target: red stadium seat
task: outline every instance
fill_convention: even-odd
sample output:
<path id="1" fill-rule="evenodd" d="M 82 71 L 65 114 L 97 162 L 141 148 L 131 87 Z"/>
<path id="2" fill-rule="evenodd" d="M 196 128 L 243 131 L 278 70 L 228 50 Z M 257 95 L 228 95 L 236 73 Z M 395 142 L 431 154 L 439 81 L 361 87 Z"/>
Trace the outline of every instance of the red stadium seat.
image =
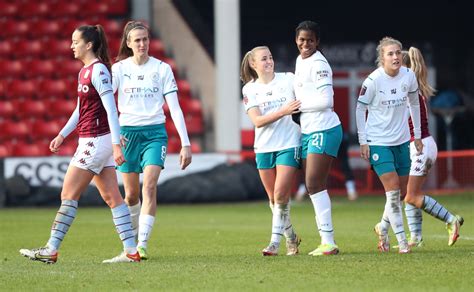
<path id="1" fill-rule="evenodd" d="M 255 131 L 253 130 L 241 130 L 241 143 L 244 148 L 253 148 L 255 136 Z"/>
<path id="2" fill-rule="evenodd" d="M 75 109 L 77 105 L 77 99 L 56 99 L 58 100 L 51 101 L 49 105 L 49 110 L 48 115 L 53 119 L 58 119 L 62 118 L 66 119 L 60 122 L 61 126 L 64 126 L 67 121 L 67 120 L 71 115 Z"/>
<path id="3" fill-rule="evenodd" d="M 17 110 L 18 116 L 18 117 L 22 119 L 35 118 L 39 118 L 43 119 L 45 116 L 47 112 L 47 106 L 44 101 L 37 100 L 25 99 L 25 100 L 18 102 Z"/>
<path id="4" fill-rule="evenodd" d="M 42 120 L 38 120 L 34 122 L 32 126 L 33 132 L 32 138 L 36 140 L 39 139 L 44 139 L 48 141 L 50 141 L 59 134 L 60 130 L 62 129 L 63 125 L 61 125 L 59 121 L 55 120 L 49 121 Z"/>
<path id="5" fill-rule="evenodd" d="M 162 60 L 165 58 L 165 49 L 163 43 L 159 40 L 155 39 L 151 39 L 153 40 L 150 40 L 149 49 L 149 54 L 154 57 L 159 59 Z"/>
<path id="6" fill-rule="evenodd" d="M 181 99 L 180 102 L 183 112 L 185 116 L 189 115 L 197 117 L 201 117 L 203 116 L 203 112 L 201 104 L 201 101 L 197 99 Z"/>
<path id="7" fill-rule="evenodd" d="M 51 12 L 53 11 L 51 5 L 46 1 L 25 1 L 21 7 L 21 11 L 20 16 L 25 19 L 37 18 L 41 18 L 48 17 Z"/>
<path id="8" fill-rule="evenodd" d="M 3 25 L 2 23 L 2 28 L 0 31 L 0 36 L 6 38 L 10 38 L 21 39 L 26 38 L 28 34 L 30 31 L 30 23 L 27 21 L 21 21 L 10 19 L 11 20 L 7 20 Z"/>
<path id="9" fill-rule="evenodd" d="M 45 37 L 56 38 L 58 34 L 62 32 L 63 28 L 60 22 L 56 20 L 50 19 L 39 19 L 38 21 L 34 22 L 34 29 L 30 31 L 30 33 L 31 37 L 35 37 L 40 36 Z"/>
<path id="10" fill-rule="evenodd" d="M 8 157 L 12 155 L 10 148 L 5 145 L 0 144 L 0 158 L 3 158 Z"/>
<path id="11" fill-rule="evenodd" d="M 191 150 L 193 154 L 197 153 L 201 153 L 202 151 L 201 143 L 196 139 L 192 139 L 194 140 L 191 140 Z"/>
<path id="12" fill-rule="evenodd" d="M 10 139 L 23 140 L 29 138 L 30 134 L 30 130 L 27 123 L 23 121 L 17 121 L 7 120 L 1 124 L 2 129 L 1 130 L 1 134 L 2 140 Z"/>
<path id="13" fill-rule="evenodd" d="M 174 60 L 170 58 L 164 58 L 164 60 L 163 61 L 169 65 L 170 65 L 171 68 L 174 76 L 176 80 L 178 77 L 178 69 L 176 64 Z"/>
<path id="14" fill-rule="evenodd" d="M 112 39 L 116 39 L 121 37 L 123 30 L 123 24 L 119 21 L 112 19 L 105 19 L 100 22 L 100 23 L 103 27 L 106 34 L 109 40 Z M 95 6 L 94 4 L 94 8 L 95 10 Z"/>
<path id="15" fill-rule="evenodd" d="M 19 60 L 0 60 L 0 78 L 13 79 L 18 79 L 24 77 L 24 73 L 27 71 L 24 65 L 24 62 Z"/>
<path id="16" fill-rule="evenodd" d="M 8 89 L 6 94 L 8 98 L 12 98 L 16 99 L 23 98 L 32 98 L 37 96 L 38 88 L 38 83 L 34 80 L 21 80 L 15 79 L 17 80 L 13 80 L 8 86 Z"/>
<path id="17" fill-rule="evenodd" d="M 37 39 L 36 40 L 26 39 L 21 39 L 14 45 L 14 49 L 12 53 L 15 58 L 30 58 L 28 59 L 39 58 L 43 53 L 44 48 L 42 41 Z"/>
<path id="18" fill-rule="evenodd" d="M 12 57 L 12 55 L 13 45 L 11 41 L 3 39 L 4 40 L 0 41 L 0 58 L 8 58 Z"/>
<path id="19" fill-rule="evenodd" d="M 102 17 L 106 16 L 109 12 L 109 6 L 107 2 L 101 1 L 96 1 L 91 3 L 83 2 L 81 4 L 81 8 L 79 14 L 80 16 L 85 18 L 98 17 Z M 95 22 L 91 22 L 91 24 L 95 25 Z"/>
<path id="20" fill-rule="evenodd" d="M 188 81 L 187 81 L 183 79 L 178 79 L 177 81 L 176 79 L 178 90 L 178 94 L 180 99 L 190 99 L 191 97 L 191 87 Z"/>
<path id="21" fill-rule="evenodd" d="M 202 135 L 204 132 L 204 128 L 202 116 L 198 116 L 186 115 L 185 120 L 187 131 L 189 135 Z"/>
<path id="22" fill-rule="evenodd" d="M 5 1 L 0 1 L 0 17 L 12 18 L 17 16 L 19 11 L 20 11 L 20 6 L 18 3 Z"/>
<path id="23" fill-rule="evenodd" d="M 58 153 L 56 153 L 56 155 L 63 156 L 73 156 L 77 148 L 77 139 L 70 139 L 73 137 L 67 137 L 67 140 L 61 145 Z"/>
<path id="24" fill-rule="evenodd" d="M 43 144 L 30 144 L 22 142 L 18 143 L 12 147 L 12 152 L 13 156 L 22 157 L 31 157 L 46 156 L 50 155 L 50 152 L 48 148 Z"/>
<path id="25" fill-rule="evenodd" d="M 169 136 L 167 148 L 167 152 L 170 153 L 179 153 L 181 149 L 181 144 L 180 140 L 178 136 Z"/>
<path id="26" fill-rule="evenodd" d="M 70 91 L 74 89 L 75 88 L 70 88 L 68 83 L 66 80 L 62 79 L 47 79 L 42 81 L 39 87 L 40 89 L 41 95 L 43 98 L 54 99 L 54 98 L 59 99 L 63 99 L 72 94 L 76 95 L 76 92 L 71 93 Z"/>
<path id="27" fill-rule="evenodd" d="M 55 62 L 52 60 L 47 59 L 45 60 L 31 60 L 27 65 L 28 70 L 24 70 L 24 76 L 27 78 L 39 78 L 46 79 L 51 78 L 54 76 L 55 70 Z"/>
<path id="28" fill-rule="evenodd" d="M 16 112 L 16 109 L 13 102 L 9 100 L 0 100 L 0 118 L 5 119 L 9 119 L 15 116 Z"/>
<path id="29" fill-rule="evenodd" d="M 83 63 L 77 60 L 73 59 L 61 59 L 57 61 L 56 60 L 56 65 L 55 72 L 56 76 L 60 78 L 73 78 L 76 80 L 79 73 L 79 72 L 83 66 Z"/>
<path id="30" fill-rule="evenodd" d="M 55 15 L 59 17 L 71 17 L 71 18 L 80 16 L 81 14 L 81 5 L 78 3 L 74 1 L 59 1 L 54 5 L 53 10 Z"/>
<path id="31" fill-rule="evenodd" d="M 52 58 L 68 58 L 73 59 L 74 56 L 71 47 L 71 40 L 69 39 L 51 39 L 53 40 L 48 40 L 44 42 L 44 44 L 47 49 L 48 50 L 45 50 L 43 54 L 45 57 Z M 71 37 L 69 34 L 69 38 Z"/>

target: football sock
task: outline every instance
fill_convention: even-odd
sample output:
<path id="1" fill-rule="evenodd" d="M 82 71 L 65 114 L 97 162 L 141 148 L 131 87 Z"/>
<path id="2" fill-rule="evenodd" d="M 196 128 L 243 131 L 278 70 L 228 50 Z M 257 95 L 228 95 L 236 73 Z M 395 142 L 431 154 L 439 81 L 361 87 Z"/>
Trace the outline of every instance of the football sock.
<path id="1" fill-rule="evenodd" d="M 131 223 L 130 214 L 127 205 L 124 203 L 114 208 L 110 208 L 113 216 L 113 220 L 118 234 L 123 244 L 124 249 L 127 253 L 132 254 L 136 254 L 136 244 Z"/>
<path id="2" fill-rule="evenodd" d="M 406 203 L 405 204 L 405 212 L 408 226 L 410 233 L 411 239 L 416 240 L 421 240 L 422 234 L 422 213 L 421 209 L 417 208 L 413 205 Z"/>
<path id="3" fill-rule="evenodd" d="M 386 213 L 393 231 L 395 234 L 399 244 L 406 240 L 406 237 L 404 229 L 403 220 L 400 203 L 400 190 L 395 190 L 393 191 L 386 192 L 386 200 L 385 209 L 384 213 Z"/>
<path id="4" fill-rule="evenodd" d="M 431 197 L 427 195 L 424 196 L 423 205 L 423 210 L 432 216 L 438 219 L 447 223 L 451 223 L 454 219 L 455 217 L 442 205 L 434 199 Z"/>
<path id="5" fill-rule="evenodd" d="M 335 244 L 334 239 L 334 232 L 332 222 L 331 207 L 331 203 L 329 195 L 326 189 L 317 193 L 310 195 L 311 200 L 314 208 L 316 221 L 321 238 L 321 244 Z"/>
<path id="6" fill-rule="evenodd" d="M 270 241 L 272 244 L 278 247 L 280 243 L 281 236 L 283 236 L 284 226 L 286 219 L 288 215 L 288 205 L 286 204 L 275 204 L 273 209 L 272 224 L 272 233 Z"/>
<path id="7" fill-rule="evenodd" d="M 132 206 L 128 206 L 130 213 L 131 220 L 132 226 L 134 233 L 134 235 L 138 235 L 139 216 L 140 215 L 141 207 L 141 202 L 139 201 L 138 203 Z"/>
<path id="8" fill-rule="evenodd" d="M 284 224 L 285 228 L 283 234 L 284 235 L 286 239 L 294 240 L 296 238 L 296 234 L 294 231 L 290 218 L 290 201 L 288 204 L 288 215 L 286 220 Z M 274 206 L 275 205 L 270 202 L 268 203 L 273 215 Z"/>
<path id="9" fill-rule="evenodd" d="M 154 225 L 155 217 L 147 214 L 143 214 L 140 216 L 139 223 L 138 243 L 138 247 L 139 246 L 147 248 L 147 243 L 150 237 L 153 226 Z"/>
<path id="10" fill-rule="evenodd" d="M 51 234 L 46 246 L 51 253 L 58 250 L 65 236 L 74 220 L 76 216 L 78 205 L 78 201 L 72 200 L 62 200 L 61 205 L 56 215 L 55 219 L 51 228 Z"/>

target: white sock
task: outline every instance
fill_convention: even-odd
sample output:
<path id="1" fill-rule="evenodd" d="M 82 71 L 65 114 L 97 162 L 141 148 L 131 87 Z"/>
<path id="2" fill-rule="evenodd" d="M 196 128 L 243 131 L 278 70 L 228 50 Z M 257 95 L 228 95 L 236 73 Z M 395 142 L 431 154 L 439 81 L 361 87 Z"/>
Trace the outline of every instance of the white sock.
<path id="1" fill-rule="evenodd" d="M 132 224 L 133 231 L 135 236 L 139 235 L 138 234 L 139 217 L 141 209 L 141 202 L 139 201 L 136 205 L 130 206 L 128 206 L 130 213 L 131 220 Z"/>
<path id="2" fill-rule="evenodd" d="M 272 233 L 270 241 L 273 245 L 279 246 L 280 240 L 284 230 L 285 224 L 288 214 L 288 205 L 286 204 L 275 204 L 273 209 L 272 226 Z"/>
<path id="3" fill-rule="evenodd" d="M 310 195 L 311 200 L 316 214 L 316 222 L 320 231 L 321 241 L 322 244 L 335 244 L 334 239 L 334 232 L 332 222 L 331 207 L 331 203 L 329 195 L 326 189 L 315 194 Z"/>
<path id="4" fill-rule="evenodd" d="M 287 215 L 286 220 L 284 223 L 284 230 L 283 235 L 284 235 L 286 239 L 294 240 L 296 237 L 290 218 L 290 203 L 292 202 L 289 202 L 288 205 L 288 217 Z M 274 208 L 274 204 L 273 204 L 270 202 L 268 203 L 273 215 Z"/>
<path id="5" fill-rule="evenodd" d="M 148 240 L 150 237 L 153 226 L 154 225 L 155 217 L 150 215 L 144 214 L 142 214 L 139 219 L 139 225 L 138 242 L 137 246 L 145 247 L 146 249 Z"/>
<path id="6" fill-rule="evenodd" d="M 400 204 L 400 190 L 396 190 L 392 191 L 386 192 L 386 201 L 384 214 L 388 216 L 389 221 L 393 231 L 397 238 L 399 244 L 406 240 L 406 237 L 404 229 L 403 221 L 402 212 Z"/>

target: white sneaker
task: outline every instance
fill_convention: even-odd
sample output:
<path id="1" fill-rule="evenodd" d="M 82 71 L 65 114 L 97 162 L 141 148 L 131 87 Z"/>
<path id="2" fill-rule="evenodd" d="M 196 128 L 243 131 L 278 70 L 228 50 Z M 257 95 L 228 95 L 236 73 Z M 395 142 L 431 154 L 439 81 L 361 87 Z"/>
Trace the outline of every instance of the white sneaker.
<path id="1" fill-rule="evenodd" d="M 376 224 L 374 228 L 374 232 L 377 234 L 379 240 L 378 245 L 378 249 L 382 252 L 389 252 L 390 250 L 390 246 L 388 233 L 384 234 L 381 230 L 380 226 L 380 222 Z"/>
<path id="2" fill-rule="evenodd" d="M 57 251 L 53 253 L 49 252 L 49 250 L 45 247 L 40 247 L 42 248 L 30 249 L 20 249 L 20 254 L 32 260 L 39 261 L 50 264 L 53 264 L 57 262 L 58 255 Z"/>
<path id="3" fill-rule="evenodd" d="M 287 252 L 287 254 L 285 255 L 292 256 L 296 255 L 299 253 L 299 249 L 298 248 L 301 242 L 301 239 L 297 234 L 294 240 L 286 240 Z"/>
<path id="4" fill-rule="evenodd" d="M 397 253 L 402 254 L 406 254 L 411 252 L 411 250 L 410 246 L 407 241 L 408 240 L 405 240 L 399 243 L 399 252 Z"/>
<path id="5" fill-rule="evenodd" d="M 270 245 L 263 249 L 262 252 L 263 256 L 277 256 L 278 254 L 278 247 L 276 245 L 272 244 L 270 244 Z"/>
<path id="6" fill-rule="evenodd" d="M 134 254 L 128 254 L 124 252 L 121 253 L 121 254 L 111 259 L 105 260 L 101 263 L 114 263 L 133 262 L 140 262 L 140 256 L 138 252 L 137 252 Z"/>

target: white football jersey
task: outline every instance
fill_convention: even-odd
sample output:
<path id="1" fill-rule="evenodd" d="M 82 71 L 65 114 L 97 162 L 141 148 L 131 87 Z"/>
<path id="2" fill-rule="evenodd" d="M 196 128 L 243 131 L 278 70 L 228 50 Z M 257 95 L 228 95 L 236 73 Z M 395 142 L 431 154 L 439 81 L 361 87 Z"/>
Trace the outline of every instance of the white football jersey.
<path id="1" fill-rule="evenodd" d="M 318 51 L 311 56 L 303 60 L 299 55 L 296 62 L 294 87 L 296 98 L 304 102 L 303 96 L 308 97 L 317 98 L 320 96 L 330 94 L 332 99 L 334 94 L 333 90 L 332 69 L 324 56 Z M 302 112 L 300 119 L 302 133 L 309 134 L 313 132 L 326 130 L 334 127 L 340 124 L 339 118 L 332 108 L 329 108 L 321 111 L 307 112 Z"/>
<path id="2" fill-rule="evenodd" d="M 275 77 L 271 82 L 267 84 L 251 82 L 247 83 L 242 90 L 244 107 L 247 112 L 250 108 L 257 107 L 260 111 L 261 115 L 266 115 L 278 111 L 281 107 L 295 99 L 293 88 L 294 75 L 291 73 L 275 73 Z M 255 135 L 254 148 L 256 153 L 272 152 L 299 146 L 301 145 L 300 136 L 301 131 L 299 126 L 292 121 L 291 115 L 286 115 L 278 120 L 263 127 L 255 128 Z"/>
<path id="3" fill-rule="evenodd" d="M 408 105 L 409 99 L 408 94 L 417 92 L 418 88 L 418 84 L 415 75 L 412 70 L 405 67 L 401 67 L 397 76 L 393 77 L 387 75 L 381 66 L 367 77 L 363 84 L 357 101 L 368 106 L 368 114 L 365 126 L 367 145 L 394 146 L 402 144 L 410 140 L 410 133 L 408 123 Z"/>
<path id="4" fill-rule="evenodd" d="M 164 96 L 170 93 L 178 90 L 175 79 L 173 75 L 171 67 L 166 63 L 153 57 L 149 57 L 149 59 L 144 65 L 138 65 L 133 62 L 131 57 L 113 64 L 112 69 L 113 86 L 114 92 L 118 91 L 118 109 L 120 113 L 119 120 L 121 126 L 141 126 L 165 123 L 165 117 L 163 107 L 165 101 Z"/>

